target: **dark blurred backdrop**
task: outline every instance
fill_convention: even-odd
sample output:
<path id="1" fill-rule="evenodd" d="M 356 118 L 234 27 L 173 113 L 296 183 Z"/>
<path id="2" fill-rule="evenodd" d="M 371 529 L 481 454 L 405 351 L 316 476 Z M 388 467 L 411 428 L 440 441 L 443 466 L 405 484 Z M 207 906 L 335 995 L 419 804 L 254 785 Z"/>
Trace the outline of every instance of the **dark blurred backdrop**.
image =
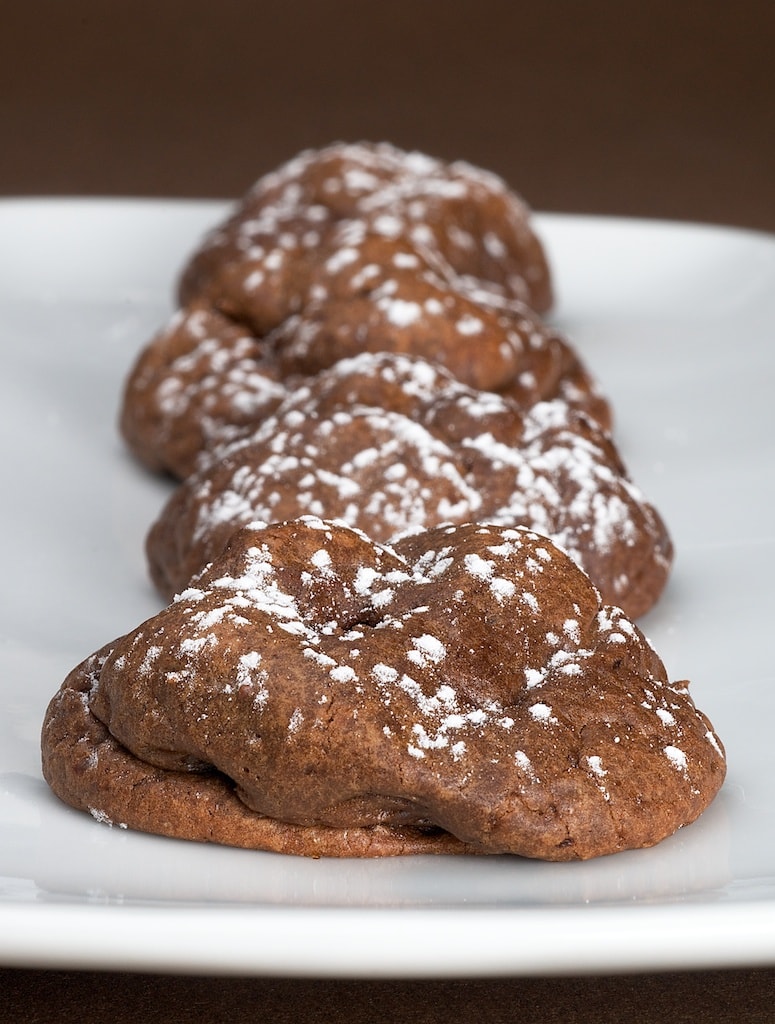
<path id="1" fill-rule="evenodd" d="M 767 0 L 647 0 L 531 0 L 393 0 L 386 4 L 357 0 L 132 0 L 30 0 L 4 16 L 0 44 L 0 195 L 57 194 L 235 196 L 261 173 L 303 148 L 342 139 L 384 139 L 445 157 L 463 157 L 503 174 L 536 209 L 636 215 L 727 223 L 775 231 L 775 5 Z"/>

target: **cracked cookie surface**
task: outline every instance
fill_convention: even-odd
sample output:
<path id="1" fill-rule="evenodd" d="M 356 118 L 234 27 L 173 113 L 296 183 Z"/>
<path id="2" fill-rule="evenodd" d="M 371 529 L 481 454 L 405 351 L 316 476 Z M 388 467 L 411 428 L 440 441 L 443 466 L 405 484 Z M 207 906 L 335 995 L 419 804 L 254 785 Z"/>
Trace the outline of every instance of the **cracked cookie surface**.
<path id="1" fill-rule="evenodd" d="M 236 533 L 223 555 L 165 610 L 78 667 L 51 702 L 43 731 L 44 773 L 61 799 L 119 824 L 162 834 L 313 855 L 374 855 L 413 852 L 509 853 L 552 860 L 582 859 L 658 842 L 699 815 L 720 787 L 726 769 L 721 744 L 682 683 L 671 684 L 656 653 L 621 610 L 604 604 L 585 574 L 546 538 L 525 530 L 471 525 L 432 529 L 385 547 L 346 526 L 306 518 Z"/>
<path id="2" fill-rule="evenodd" d="M 619 604 L 631 617 L 643 614 L 660 596 L 671 567 L 672 545 L 662 519 L 629 478 L 610 436 L 561 401 L 534 404 L 525 414 L 510 399 L 464 386 L 443 368 L 418 358 L 377 353 L 340 361 L 289 396 L 257 430 L 219 449 L 177 488 L 149 532 L 146 545 L 152 578 L 162 593 L 169 598 L 221 551 L 233 530 L 250 522 L 292 519 L 305 514 L 341 519 L 381 542 L 442 523 L 474 521 L 527 527 L 553 538 L 589 573 L 607 602 Z"/>

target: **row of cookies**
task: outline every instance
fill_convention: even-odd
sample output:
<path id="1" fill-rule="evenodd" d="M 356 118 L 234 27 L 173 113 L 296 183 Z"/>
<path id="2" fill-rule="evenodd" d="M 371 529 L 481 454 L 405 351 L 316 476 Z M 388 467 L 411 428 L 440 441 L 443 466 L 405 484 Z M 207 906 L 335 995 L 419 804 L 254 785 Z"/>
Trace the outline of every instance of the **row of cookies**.
<path id="1" fill-rule="evenodd" d="M 141 354 L 129 377 L 120 417 L 128 446 L 148 465 L 185 480 L 148 539 L 153 576 L 169 596 L 215 555 L 232 529 L 254 519 L 273 521 L 307 513 L 346 520 L 380 541 L 443 522 L 485 521 L 525 526 L 547 534 L 575 555 L 607 598 L 636 617 L 649 609 L 664 588 L 673 555 L 669 535 L 658 513 L 629 479 L 609 433 L 611 410 L 572 346 L 538 317 L 553 294 L 547 260 L 524 203 L 495 177 L 465 164 L 450 165 L 384 146 L 350 145 L 304 154 L 258 182 L 229 219 L 213 231 L 181 275 L 179 312 Z"/>
<path id="2" fill-rule="evenodd" d="M 540 319 L 552 302 L 551 273 L 525 204 L 498 178 L 464 163 L 448 164 L 387 146 L 359 144 L 305 153 L 260 181 L 196 252 L 180 277 L 180 310 L 139 356 L 127 382 L 120 421 L 128 445 L 150 467 L 180 481 L 147 538 L 151 575 L 170 603 L 163 613 L 79 664 L 51 703 L 43 732 L 44 774 L 61 798 L 100 817 L 156 833 L 294 853 L 369 856 L 413 852 L 505 852 L 565 861 L 654 844 L 700 814 L 724 780 L 724 749 L 682 684 L 674 684 L 632 619 L 652 607 L 667 581 L 673 550 L 662 518 L 630 480 L 610 434 L 611 411 L 571 344 Z"/>

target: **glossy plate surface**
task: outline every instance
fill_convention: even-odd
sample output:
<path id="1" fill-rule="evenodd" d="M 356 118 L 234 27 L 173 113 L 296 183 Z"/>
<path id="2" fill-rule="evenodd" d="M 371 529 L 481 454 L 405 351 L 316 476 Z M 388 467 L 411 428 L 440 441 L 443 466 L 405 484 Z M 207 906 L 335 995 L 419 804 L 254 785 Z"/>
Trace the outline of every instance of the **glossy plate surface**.
<path id="1" fill-rule="evenodd" d="M 775 963 L 775 587 L 775 238 L 700 226 L 547 215 L 537 219 L 554 267 L 559 301 L 553 318 L 565 329 L 615 404 L 617 440 L 634 478 L 665 515 L 679 555 L 663 602 L 642 623 L 675 678 L 690 678 L 696 703 L 709 714 L 727 747 L 730 774 L 719 797 L 702 819 L 658 847 L 581 864 L 553 865 L 508 858 L 315 861 L 189 844 L 106 827 L 62 805 L 48 791 L 39 769 L 39 730 L 45 707 L 67 672 L 91 651 L 137 625 L 160 606 L 145 576 L 142 541 L 168 490 L 129 459 L 114 429 L 122 382 L 136 353 L 170 312 L 174 279 L 188 251 L 226 209 L 218 203 L 41 200 L 0 202 L 0 404 L 3 498 L 0 646 L 0 962 L 8 964 L 343 976 L 488 975 Z"/>

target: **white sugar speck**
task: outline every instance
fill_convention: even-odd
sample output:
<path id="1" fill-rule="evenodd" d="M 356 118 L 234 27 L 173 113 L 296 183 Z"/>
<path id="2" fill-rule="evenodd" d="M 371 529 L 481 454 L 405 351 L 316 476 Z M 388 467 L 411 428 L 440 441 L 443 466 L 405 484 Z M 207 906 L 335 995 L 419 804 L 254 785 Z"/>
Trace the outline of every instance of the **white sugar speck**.
<path id="1" fill-rule="evenodd" d="M 518 767 L 533 781 L 537 781 L 537 777 L 531 761 L 527 754 L 521 750 L 517 750 L 514 754 L 514 759 Z"/>
<path id="2" fill-rule="evenodd" d="M 330 677 L 336 682 L 344 683 L 353 681 L 357 679 L 357 673 L 349 666 L 341 665 L 343 666 L 337 666 L 330 671 Z"/>
<path id="3" fill-rule="evenodd" d="M 545 679 L 545 673 L 541 670 L 525 667 L 524 672 L 526 687 L 529 689 L 535 688 L 543 683 Z"/>
<path id="4" fill-rule="evenodd" d="M 465 556 L 464 560 L 465 568 L 470 574 L 476 578 L 487 581 L 492 578 L 494 570 L 494 565 L 493 561 L 484 559 L 479 555 L 475 553 L 470 553 Z"/>
<path id="5" fill-rule="evenodd" d="M 481 333 L 484 327 L 482 320 L 469 314 L 462 317 L 457 321 L 456 326 L 459 333 L 464 336 L 472 336 Z"/>
<path id="6" fill-rule="evenodd" d="M 321 548 L 312 555 L 310 559 L 311 563 L 317 568 L 324 571 L 331 568 L 331 558 L 329 552 L 325 549 Z"/>
<path id="7" fill-rule="evenodd" d="M 687 767 L 687 757 L 683 750 L 672 745 L 668 745 L 664 749 L 665 754 L 675 768 L 682 771 L 686 771 Z"/>
<path id="8" fill-rule="evenodd" d="M 540 702 L 533 705 L 529 708 L 529 714 L 535 721 L 555 723 L 557 721 L 552 714 L 552 708 L 546 704 Z"/>
<path id="9" fill-rule="evenodd" d="M 406 327 L 420 320 L 422 315 L 422 308 L 418 303 L 397 299 L 391 300 L 379 300 L 378 305 L 385 311 L 388 321 L 395 326 L 400 327 Z"/>
<path id="10" fill-rule="evenodd" d="M 396 669 L 383 663 L 376 663 L 372 669 L 372 674 L 377 681 L 384 684 L 394 683 L 398 678 L 399 674 Z"/>
<path id="11" fill-rule="evenodd" d="M 435 636 L 428 634 L 424 634 L 421 636 L 412 638 L 412 644 L 416 650 L 408 652 L 407 658 L 421 664 L 427 664 L 428 662 L 437 663 L 443 660 L 447 653 L 445 645 Z"/>
<path id="12" fill-rule="evenodd" d="M 713 732 L 708 729 L 705 734 L 705 737 L 718 754 L 723 757 L 723 752 Z"/>

